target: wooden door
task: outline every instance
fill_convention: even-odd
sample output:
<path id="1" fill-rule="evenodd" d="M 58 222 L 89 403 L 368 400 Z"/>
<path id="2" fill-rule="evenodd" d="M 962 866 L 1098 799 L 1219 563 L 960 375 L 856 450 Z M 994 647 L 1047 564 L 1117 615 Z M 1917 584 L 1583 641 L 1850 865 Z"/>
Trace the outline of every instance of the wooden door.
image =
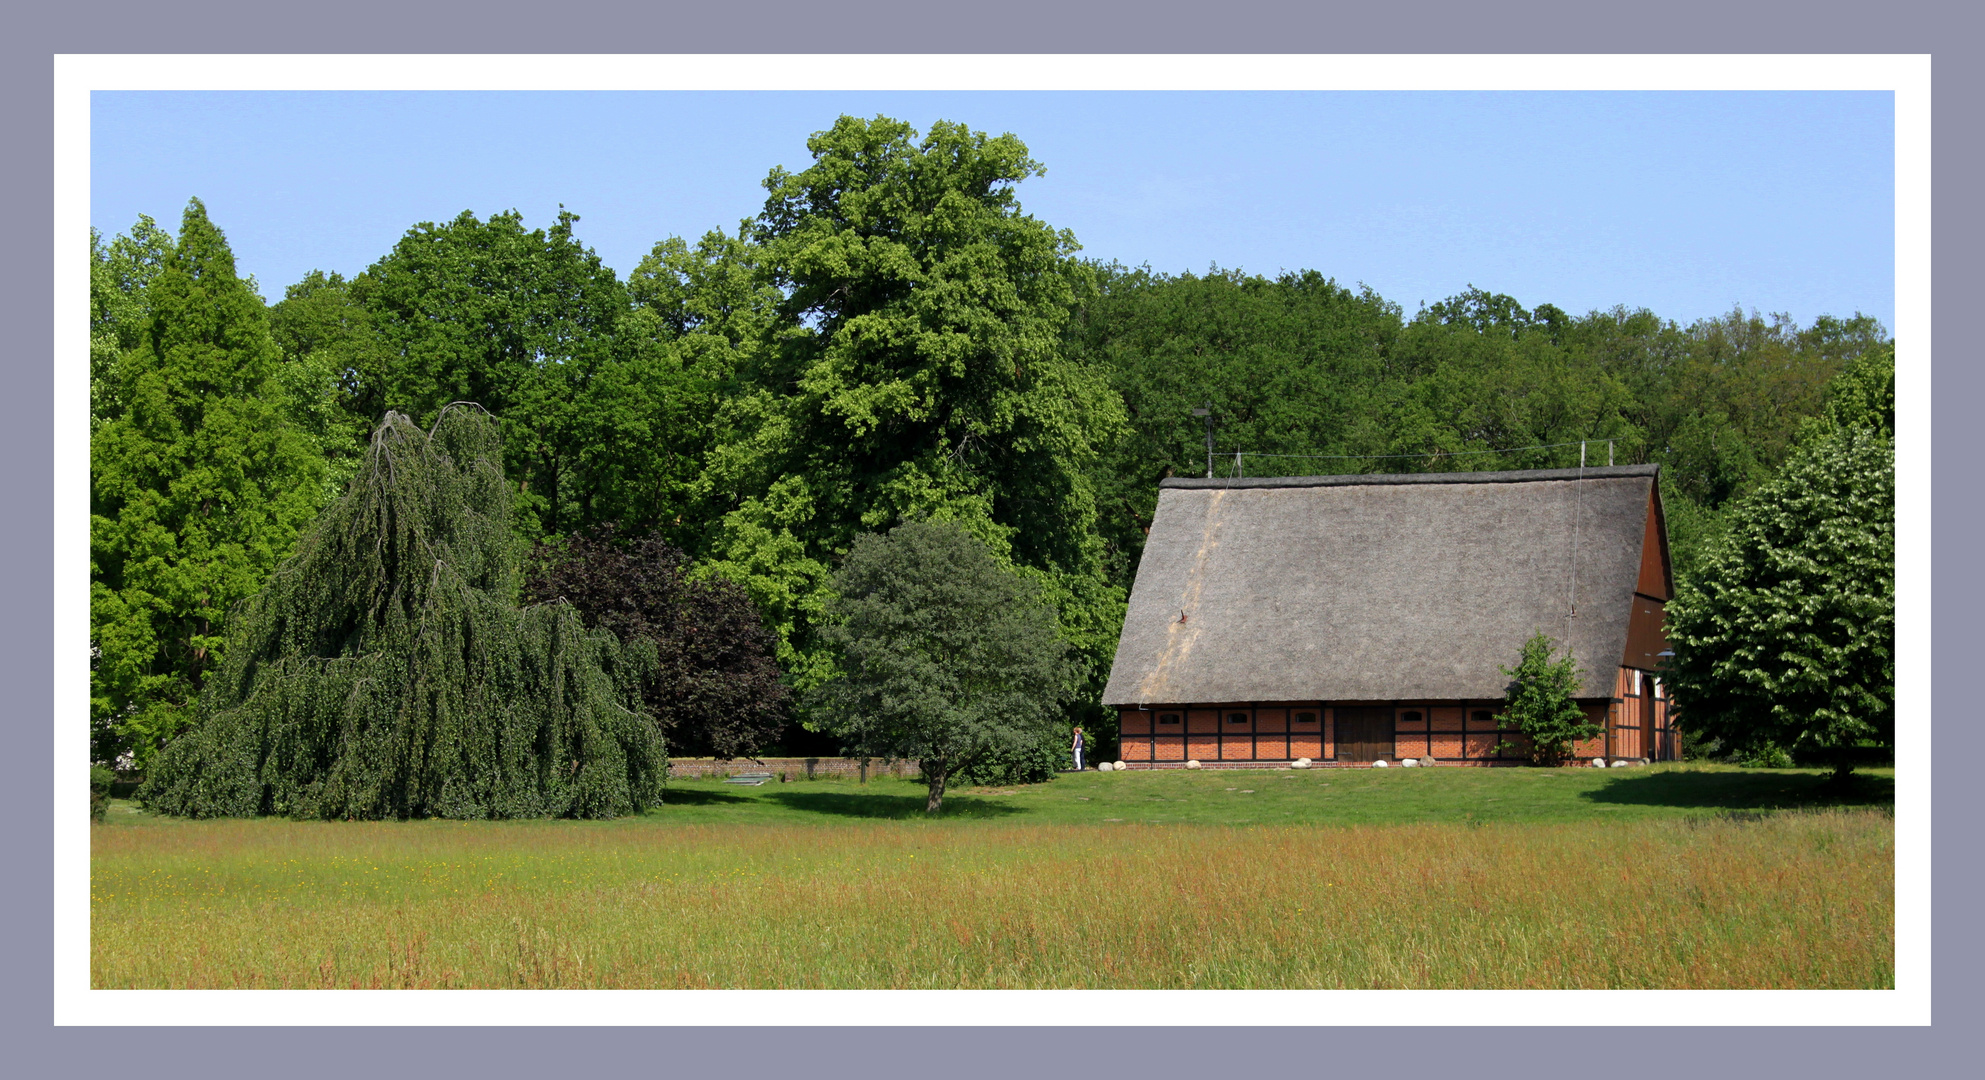
<path id="1" fill-rule="evenodd" d="M 1338 707 L 1335 711 L 1336 757 L 1338 761 L 1363 762 L 1391 759 L 1394 755 L 1394 716 L 1391 707 Z"/>

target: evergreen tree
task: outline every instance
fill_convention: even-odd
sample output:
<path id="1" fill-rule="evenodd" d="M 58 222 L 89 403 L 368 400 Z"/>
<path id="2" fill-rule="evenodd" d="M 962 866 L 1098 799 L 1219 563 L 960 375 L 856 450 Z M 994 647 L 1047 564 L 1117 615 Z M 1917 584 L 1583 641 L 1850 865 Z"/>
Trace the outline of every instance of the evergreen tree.
<path id="1" fill-rule="evenodd" d="M 167 748 L 138 797 L 156 811 L 189 816 L 285 815 L 324 818 L 615 816 L 657 802 L 666 767 L 661 734 L 640 708 L 640 684 L 654 669 L 652 645 L 625 647 L 608 631 L 587 630 L 569 603 L 518 607 L 519 558 L 497 424 L 476 406 L 445 409 L 430 433 L 391 411 L 372 436 L 366 460 L 345 496 L 326 510 L 289 559 L 238 613 L 226 662 L 201 700 L 200 725 Z"/>
<path id="2" fill-rule="evenodd" d="M 205 678 L 222 660 L 229 608 L 256 591 L 318 507 L 321 461 L 310 444 L 286 424 L 270 387 L 277 366 L 262 300 L 237 274 L 225 240 L 196 198 L 186 208 L 178 238 L 145 288 L 144 327 L 133 347 L 119 355 L 111 383 L 115 405 L 92 434 L 92 756 L 105 762 L 129 754 L 142 769 L 155 750 L 189 723 Z"/>

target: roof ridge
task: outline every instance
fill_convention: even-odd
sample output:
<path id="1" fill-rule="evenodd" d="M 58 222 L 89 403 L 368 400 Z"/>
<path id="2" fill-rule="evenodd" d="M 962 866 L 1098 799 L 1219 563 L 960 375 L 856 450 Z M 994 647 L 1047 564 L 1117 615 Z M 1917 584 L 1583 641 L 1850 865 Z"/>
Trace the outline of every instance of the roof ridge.
<path id="1" fill-rule="evenodd" d="M 1226 478 L 1168 477 L 1161 480 L 1160 488 L 1202 489 L 1217 488 L 1258 488 L 1414 484 L 1510 483 L 1586 479 L 1612 479 L 1658 476 L 1659 464 L 1549 469 L 1441 473 L 1402 473 L 1346 474 L 1311 476 Z"/>

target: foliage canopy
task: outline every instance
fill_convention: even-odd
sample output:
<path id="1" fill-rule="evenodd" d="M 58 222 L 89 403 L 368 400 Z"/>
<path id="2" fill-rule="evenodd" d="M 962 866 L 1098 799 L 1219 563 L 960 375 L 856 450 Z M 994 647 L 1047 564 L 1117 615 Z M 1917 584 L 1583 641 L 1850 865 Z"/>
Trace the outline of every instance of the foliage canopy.
<path id="1" fill-rule="evenodd" d="M 773 657 L 775 641 L 742 588 L 722 578 L 689 579 L 687 557 L 655 533 L 625 540 L 608 526 L 557 545 L 542 544 L 533 552 L 523 598 L 530 603 L 570 602 L 588 626 L 609 630 L 625 642 L 646 641 L 654 648 L 659 662 L 642 686 L 647 707 L 678 756 L 750 757 L 779 735 L 787 716 L 790 696 Z"/>
<path id="2" fill-rule="evenodd" d="M 138 795 L 153 810 L 194 817 L 270 814 L 325 818 L 612 816 L 657 802 L 666 767 L 661 734 L 640 708 L 639 685 L 654 667 L 653 648 L 641 642 L 626 648 L 607 630 L 587 630 L 569 604 L 517 607 L 519 563 L 497 425 L 478 407 L 446 408 L 430 433 L 391 411 L 374 432 L 365 462 L 346 495 L 325 511 L 291 557 L 237 614 L 227 660 L 200 701 L 200 726 L 168 747 Z"/>
<path id="3" fill-rule="evenodd" d="M 1013 187 L 1042 170 L 1018 139 L 939 122 L 922 137 L 902 121 L 844 117 L 808 141 L 814 164 L 796 173 L 772 170 L 763 211 L 748 229 L 752 264 L 780 297 L 762 337 L 738 371 L 706 480 L 722 515 L 709 549 L 713 570 L 745 585 L 781 634 L 781 663 L 802 688 L 827 676 L 832 662 L 816 633 L 829 597 L 832 561 L 858 535 L 910 517 L 955 520 L 988 545 L 999 560 L 1033 570 L 1064 613 L 1064 631 L 1088 656 L 1092 674 L 1106 670 L 1123 601 L 1102 583 L 1087 462 L 1121 423 L 1121 407 L 1100 379 L 1063 355 L 1062 340 L 1074 294 L 1068 261 L 1074 238 L 1020 212 Z"/>
<path id="4" fill-rule="evenodd" d="M 979 541 L 957 524 L 922 521 L 900 525 L 887 534 L 858 536 L 833 580 L 835 590 L 823 634 L 837 662 L 837 674 L 810 692 L 811 703 L 833 732 L 857 754 L 919 761 L 928 792 L 927 813 L 938 812 L 948 779 L 988 754 L 1014 754 L 1064 734 L 1058 707 L 1068 679 L 1066 648 L 1056 631 L 1054 612 L 1028 580 L 1000 567 Z"/>
<path id="5" fill-rule="evenodd" d="M 1726 752 L 1754 758 L 1780 748 L 1797 758 L 1827 763 L 1843 778 L 1853 768 L 1858 743 L 1894 744 L 1894 466 L 1892 433 L 1875 424 L 1818 425 L 1815 440 L 1800 448 L 1779 472 L 1734 508 L 1726 540 L 1707 557 L 1697 575 L 1679 580 L 1677 595 L 1667 609 L 1677 723 L 1694 738 L 1718 740 Z M 1843 403 L 1841 419 L 1887 415 L 1856 390 L 1859 407 Z"/>
<path id="6" fill-rule="evenodd" d="M 322 460 L 288 423 L 272 393 L 277 364 L 262 301 L 235 272 L 233 254 L 197 199 L 185 209 L 179 238 L 169 246 L 156 230 L 143 231 L 136 251 L 114 243 L 107 258 L 93 240 L 93 268 L 109 276 L 110 295 L 99 295 L 93 345 L 107 349 L 91 444 L 91 713 L 94 761 L 109 761 L 128 753 L 142 769 L 158 746 L 189 725 L 206 676 L 224 660 L 231 606 L 256 591 L 319 507 Z"/>

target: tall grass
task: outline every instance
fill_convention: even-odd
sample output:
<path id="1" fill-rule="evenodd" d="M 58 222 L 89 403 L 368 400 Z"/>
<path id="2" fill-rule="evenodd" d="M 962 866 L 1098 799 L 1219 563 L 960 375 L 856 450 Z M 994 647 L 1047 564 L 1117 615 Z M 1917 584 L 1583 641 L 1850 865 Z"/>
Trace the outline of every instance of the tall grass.
<path id="1" fill-rule="evenodd" d="M 600 987 L 995 988 L 1001 987 L 1878 988 L 1893 985 L 1893 819 L 1878 810 L 1837 809 L 1804 813 L 1536 824 L 1220 827 L 1216 826 L 936 824 L 574 827 L 573 823 L 332 824 L 240 820 L 93 831 L 92 985 L 103 987 Z"/>

